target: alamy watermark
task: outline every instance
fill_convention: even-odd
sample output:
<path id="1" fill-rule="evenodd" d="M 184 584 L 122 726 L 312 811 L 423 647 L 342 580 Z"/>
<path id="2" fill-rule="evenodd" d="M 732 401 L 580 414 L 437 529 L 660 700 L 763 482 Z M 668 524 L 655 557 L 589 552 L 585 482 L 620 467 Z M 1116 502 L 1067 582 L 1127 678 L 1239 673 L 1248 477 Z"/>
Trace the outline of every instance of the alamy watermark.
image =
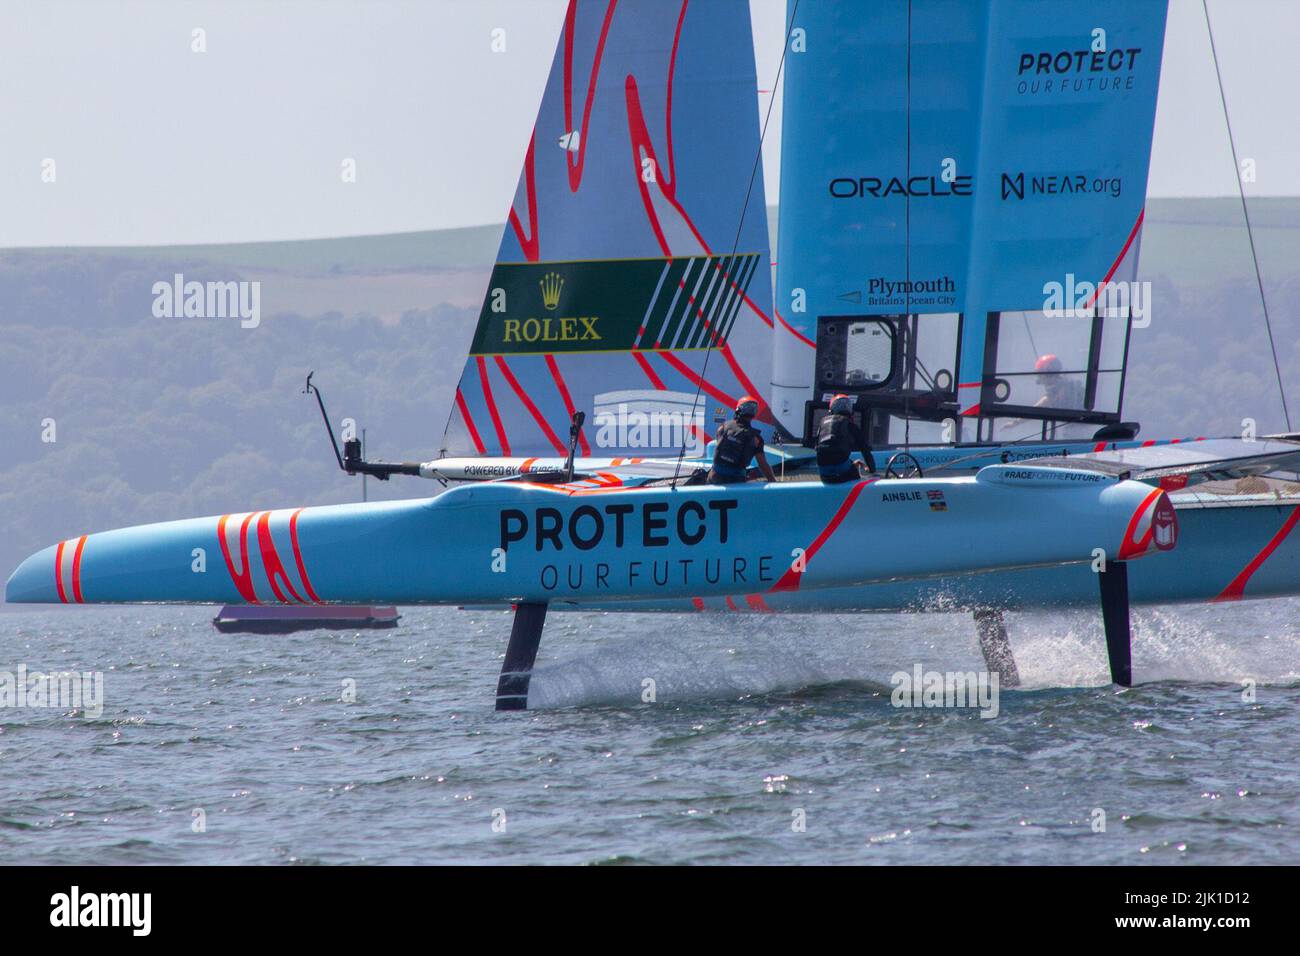
<path id="1" fill-rule="evenodd" d="M 52 927 L 114 927 L 129 928 L 135 937 L 150 936 L 151 922 L 152 894 L 147 892 L 98 893 L 81 891 L 78 885 L 72 885 L 68 893 L 57 893 L 51 896 L 49 922 Z"/>
<path id="2" fill-rule="evenodd" d="M 175 273 L 171 282 L 159 281 L 153 284 L 151 291 L 154 296 L 152 314 L 158 318 L 239 318 L 242 328 L 257 328 L 260 324 L 261 315 L 260 308 L 261 290 L 259 281 L 187 281 L 182 273 Z"/>
<path id="3" fill-rule="evenodd" d="M 103 714 L 104 696 L 103 692 L 104 676 L 102 672 L 83 672 L 67 671 L 47 673 L 29 671 L 26 664 L 18 664 L 16 671 L 0 671 L 0 708 L 38 708 L 65 711 L 80 711 L 82 715 L 97 719 Z"/>
<path id="4" fill-rule="evenodd" d="M 695 394 L 653 390 L 621 390 L 595 395 L 594 402 L 595 445 L 602 448 L 662 449 L 675 451 L 684 447 L 689 454 L 702 454 L 708 439 L 704 426 L 703 402 L 697 402 Z"/>
<path id="5" fill-rule="evenodd" d="M 892 706 L 900 708 L 979 708 L 981 718 L 995 718 L 999 712 L 999 675 L 995 672 L 942 672 L 925 670 L 921 663 L 916 663 L 911 672 L 899 671 L 892 675 L 890 681 L 894 688 L 891 697 Z"/>
<path id="6" fill-rule="evenodd" d="M 1098 315 L 1105 318 L 1122 318 L 1131 315 L 1133 328 L 1148 328 L 1151 322 L 1151 283 L 1147 281 L 1111 281 L 1098 285 L 1087 280 L 1077 280 L 1075 274 L 1068 272 L 1064 282 L 1050 281 L 1043 285 L 1043 314 L 1049 318 L 1078 318 L 1091 319 Z"/>

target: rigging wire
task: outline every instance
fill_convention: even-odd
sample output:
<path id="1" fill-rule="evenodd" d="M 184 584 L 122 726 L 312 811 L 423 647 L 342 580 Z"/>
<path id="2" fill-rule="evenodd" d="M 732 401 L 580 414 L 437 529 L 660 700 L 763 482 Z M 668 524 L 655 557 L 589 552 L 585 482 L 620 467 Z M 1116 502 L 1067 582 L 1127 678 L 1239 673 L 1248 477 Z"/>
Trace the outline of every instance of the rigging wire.
<path id="1" fill-rule="evenodd" d="M 1039 352 L 1028 319 L 1028 312 L 1022 312 L 1022 318 L 1028 339 L 1028 343 L 1031 347 L 1031 351 L 1036 361 L 1043 353 Z"/>
<path id="2" fill-rule="evenodd" d="M 1208 0 L 1202 0 L 1203 9 L 1226 127 L 1234 165 L 1234 177 L 1237 183 L 1250 249 L 1257 284 L 1285 420 L 1288 433 L 1292 428 L 1288 404 L 1270 318 L 1253 234 L 1236 145 L 1232 130 L 1208 6 Z"/>
<path id="3" fill-rule="evenodd" d="M 912 0 L 908 0 L 907 25 L 905 114 L 906 118 L 905 168 L 909 183 L 911 178 L 911 129 L 912 33 Z M 904 252 L 905 258 L 905 310 L 901 327 L 906 330 L 911 318 L 910 263 L 910 204 L 911 196 L 910 189 L 905 192 L 905 222 L 904 226 L 905 240 Z M 913 380 L 905 383 L 904 400 L 904 451 L 910 454 L 910 394 L 915 381 L 912 375 Z M 913 340 L 908 351 L 915 355 L 916 344 L 915 339 L 919 329 L 919 316 L 914 326 Z"/>
<path id="4" fill-rule="evenodd" d="M 781 56 L 772 90 L 772 94 L 760 133 L 759 143 L 742 207 L 732 248 L 729 258 L 733 264 L 738 249 L 752 192 L 762 160 L 762 149 L 781 79 L 784 64 L 788 53 L 799 0 L 793 1 Z M 692 413 L 699 405 L 710 357 L 718 338 L 716 329 L 709 337 L 692 406 Z M 684 429 L 682 443 L 674 470 L 671 486 L 675 490 L 687 444 L 687 437 Z M 778 434 L 781 428 L 778 422 L 776 428 Z"/>

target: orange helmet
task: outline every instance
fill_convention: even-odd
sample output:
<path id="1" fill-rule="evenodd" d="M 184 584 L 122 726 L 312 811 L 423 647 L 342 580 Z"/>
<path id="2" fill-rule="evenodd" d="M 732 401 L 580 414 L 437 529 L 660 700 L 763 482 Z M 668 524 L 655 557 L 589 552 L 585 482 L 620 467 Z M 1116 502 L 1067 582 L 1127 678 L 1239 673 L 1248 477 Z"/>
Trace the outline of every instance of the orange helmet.
<path id="1" fill-rule="evenodd" d="M 847 394 L 840 393 L 833 396 L 831 400 L 829 408 L 831 413 L 844 414 L 851 414 L 854 404 L 854 398 Z"/>
<path id="2" fill-rule="evenodd" d="M 1061 361 L 1055 354 L 1048 353 L 1039 357 L 1035 364 L 1035 372 L 1040 374 L 1055 373 L 1061 372 L 1063 367 Z"/>
<path id="3" fill-rule="evenodd" d="M 746 395 L 739 400 L 735 408 L 735 414 L 736 418 L 752 418 L 757 415 L 759 408 L 758 400 L 751 396 Z"/>

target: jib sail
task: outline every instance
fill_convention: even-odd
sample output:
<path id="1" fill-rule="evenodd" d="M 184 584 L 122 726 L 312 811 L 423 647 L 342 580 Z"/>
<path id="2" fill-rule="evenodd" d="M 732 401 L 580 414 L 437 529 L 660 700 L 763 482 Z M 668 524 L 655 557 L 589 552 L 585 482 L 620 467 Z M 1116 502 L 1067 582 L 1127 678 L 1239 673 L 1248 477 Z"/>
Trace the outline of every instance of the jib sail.
<path id="1" fill-rule="evenodd" d="M 443 444 L 444 456 L 554 456 L 566 453 L 569 421 L 577 410 L 586 413 L 577 451 L 582 456 L 675 454 L 680 447 L 700 449 L 718 420 L 741 395 L 752 394 L 762 402 L 761 421 L 773 421 L 767 403 L 771 359 L 770 256 L 761 169 L 749 187 L 759 147 L 755 66 L 747 0 L 673 3 L 665 0 L 571 0 Z"/>

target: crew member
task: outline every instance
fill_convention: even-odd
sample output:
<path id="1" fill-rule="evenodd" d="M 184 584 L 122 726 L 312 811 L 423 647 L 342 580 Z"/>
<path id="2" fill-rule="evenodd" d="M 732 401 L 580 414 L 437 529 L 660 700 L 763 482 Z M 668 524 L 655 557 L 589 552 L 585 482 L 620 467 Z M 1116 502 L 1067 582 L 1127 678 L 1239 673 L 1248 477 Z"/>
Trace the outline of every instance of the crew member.
<path id="1" fill-rule="evenodd" d="M 1040 407 L 1067 410 L 1084 410 L 1084 388 L 1077 375 L 1063 373 L 1062 361 L 1054 354 L 1048 353 L 1039 357 L 1035 364 L 1036 382 L 1043 390 L 1043 394 L 1035 403 L 1035 407 Z M 1046 426 L 1045 437 L 1053 440 L 1090 438 L 1097 426 L 1074 422 L 1049 421 Z"/>
<path id="2" fill-rule="evenodd" d="M 1048 353 L 1039 357 L 1035 364 L 1036 381 L 1044 393 L 1035 403 L 1035 407 L 1045 407 L 1068 409 L 1082 409 L 1084 405 L 1083 389 L 1076 376 L 1063 374 L 1061 360 L 1054 354 Z"/>
<path id="3" fill-rule="evenodd" d="M 752 420 L 758 411 L 758 401 L 750 396 L 745 396 L 736 405 L 734 419 L 723 424 L 717 432 L 713 465 L 708 476 L 709 483 L 719 484 L 740 483 L 748 480 L 748 467 L 756 455 L 759 467 L 767 481 L 777 481 L 776 477 L 764 453 L 764 443 L 760 433 L 752 425 Z"/>
<path id="4" fill-rule="evenodd" d="M 871 450 L 862 432 L 853 421 L 851 416 L 855 400 L 847 394 L 837 394 L 832 399 L 829 413 L 822 420 L 819 427 L 816 451 L 819 473 L 824 484 L 836 484 L 855 480 L 862 474 L 860 467 L 868 473 L 875 471 L 875 465 Z M 862 466 L 852 459 L 853 452 L 860 452 L 862 456 Z"/>

